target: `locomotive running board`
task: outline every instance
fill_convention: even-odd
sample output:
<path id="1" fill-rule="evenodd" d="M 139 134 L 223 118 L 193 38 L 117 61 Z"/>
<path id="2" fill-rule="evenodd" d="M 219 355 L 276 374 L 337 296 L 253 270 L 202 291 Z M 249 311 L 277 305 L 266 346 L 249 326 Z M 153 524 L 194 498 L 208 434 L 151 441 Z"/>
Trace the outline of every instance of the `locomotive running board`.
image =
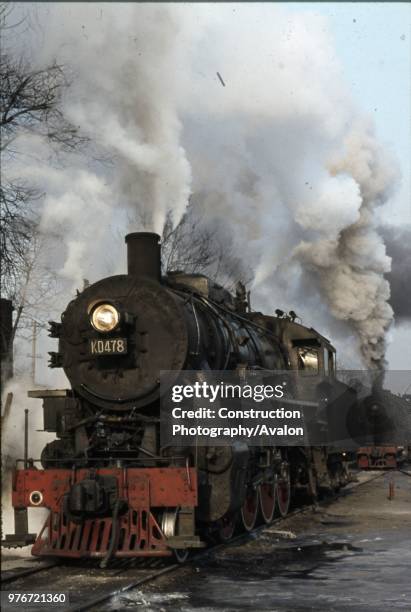
<path id="1" fill-rule="evenodd" d="M 71 397 L 73 395 L 71 390 L 67 389 L 37 389 L 33 390 L 29 390 L 26 395 L 30 398 L 40 399 L 51 398 Z"/>

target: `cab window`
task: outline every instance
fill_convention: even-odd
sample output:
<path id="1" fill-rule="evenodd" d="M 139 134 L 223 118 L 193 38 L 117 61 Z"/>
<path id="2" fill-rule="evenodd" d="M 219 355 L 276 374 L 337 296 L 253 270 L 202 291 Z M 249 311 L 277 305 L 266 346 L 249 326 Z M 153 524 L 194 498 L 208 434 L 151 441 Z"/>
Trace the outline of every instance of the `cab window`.
<path id="1" fill-rule="evenodd" d="M 302 374 L 307 375 L 314 375 L 318 374 L 319 370 L 319 363 L 318 350 L 310 348 L 302 347 L 297 348 L 298 362 L 298 367 Z"/>

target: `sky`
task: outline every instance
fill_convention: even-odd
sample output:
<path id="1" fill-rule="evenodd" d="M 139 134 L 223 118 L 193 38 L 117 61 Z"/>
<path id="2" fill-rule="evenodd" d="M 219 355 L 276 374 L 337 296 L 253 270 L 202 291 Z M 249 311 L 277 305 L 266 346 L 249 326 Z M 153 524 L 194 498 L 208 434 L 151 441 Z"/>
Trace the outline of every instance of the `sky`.
<path id="1" fill-rule="evenodd" d="M 334 3 L 308 3 L 291 3 L 286 6 L 291 11 L 316 13 L 329 19 L 329 25 L 334 38 L 337 55 L 343 67 L 343 71 L 351 93 L 361 109 L 371 115 L 375 122 L 379 139 L 393 151 L 400 163 L 402 174 L 402 185 L 400 190 L 386 208 L 386 216 L 393 224 L 411 223 L 411 203 L 410 186 L 411 164 L 411 4 L 390 2 L 382 3 L 350 3 L 346 2 Z"/>

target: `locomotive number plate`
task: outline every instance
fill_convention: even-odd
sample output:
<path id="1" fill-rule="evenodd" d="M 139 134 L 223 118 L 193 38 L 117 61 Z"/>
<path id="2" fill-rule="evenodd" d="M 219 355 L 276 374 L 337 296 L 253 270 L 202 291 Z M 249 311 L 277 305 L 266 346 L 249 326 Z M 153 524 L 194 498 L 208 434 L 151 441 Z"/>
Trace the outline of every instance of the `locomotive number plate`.
<path id="1" fill-rule="evenodd" d="M 97 356 L 106 355 L 119 355 L 127 353 L 127 339 L 123 338 L 111 338 L 103 340 L 99 339 L 95 339 L 89 340 L 89 348 L 91 355 Z"/>

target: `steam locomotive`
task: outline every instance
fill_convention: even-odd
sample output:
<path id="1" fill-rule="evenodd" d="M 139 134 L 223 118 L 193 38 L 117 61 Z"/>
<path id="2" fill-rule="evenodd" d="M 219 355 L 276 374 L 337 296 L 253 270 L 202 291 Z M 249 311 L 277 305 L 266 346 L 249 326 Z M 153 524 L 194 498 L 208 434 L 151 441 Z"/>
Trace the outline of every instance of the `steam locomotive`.
<path id="1" fill-rule="evenodd" d="M 97 557 L 104 567 L 112 557 L 172 556 L 183 562 L 190 549 L 203 547 L 210 536 L 228 540 L 239 526 L 250 532 L 258 520 L 270 523 L 275 513 L 286 516 L 292 496 L 306 495 L 314 497 L 320 492 L 337 489 L 348 481 L 343 452 L 326 446 L 300 447 L 249 446 L 239 441 L 227 446 L 161 447 L 159 433 L 160 371 L 236 370 L 239 366 L 266 371 L 291 370 L 310 379 L 314 388 L 336 377 L 336 353 L 331 343 L 318 332 L 297 322 L 295 313 L 268 316 L 250 310 L 244 287 L 239 283 L 235 296 L 203 275 L 178 272 L 161 275 L 160 236 L 150 233 L 133 233 L 126 236 L 128 273 L 106 278 L 86 287 L 67 307 L 59 322 L 50 322 L 50 335 L 58 340 L 58 351 L 50 353 L 50 368 L 63 368 L 70 382 L 71 389 L 31 391 L 28 396 L 43 399 L 44 431 L 56 433 L 56 439 L 43 448 L 40 464 L 26 455 L 13 476 L 12 502 L 15 510 L 16 536 L 8 536 L 10 543 L 34 541 L 32 555 L 68 558 Z M 46 507 L 49 515 L 38 537 L 27 534 L 27 508 Z"/>
<path id="2" fill-rule="evenodd" d="M 358 420 L 362 422 L 362 428 L 363 434 L 368 435 L 368 444 L 360 446 L 357 450 L 357 464 L 360 469 L 395 469 L 408 460 L 408 448 L 411 443 L 411 405 L 406 396 L 398 396 L 384 389 L 380 389 L 365 400 L 357 416 Z M 402 434 L 398 440 L 399 431 Z"/>

